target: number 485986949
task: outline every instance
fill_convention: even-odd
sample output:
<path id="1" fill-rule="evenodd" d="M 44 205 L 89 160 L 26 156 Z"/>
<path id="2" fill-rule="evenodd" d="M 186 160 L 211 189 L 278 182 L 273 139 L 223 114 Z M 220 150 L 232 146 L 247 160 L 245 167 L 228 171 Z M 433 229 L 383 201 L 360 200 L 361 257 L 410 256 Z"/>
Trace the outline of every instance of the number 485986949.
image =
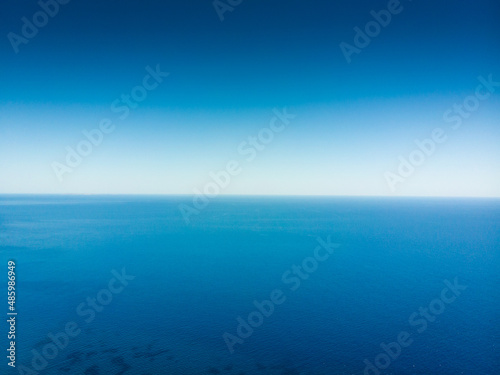
<path id="1" fill-rule="evenodd" d="M 9 310 L 14 312 L 15 308 L 15 262 L 13 261 L 9 261 L 8 264 L 8 298 Z"/>

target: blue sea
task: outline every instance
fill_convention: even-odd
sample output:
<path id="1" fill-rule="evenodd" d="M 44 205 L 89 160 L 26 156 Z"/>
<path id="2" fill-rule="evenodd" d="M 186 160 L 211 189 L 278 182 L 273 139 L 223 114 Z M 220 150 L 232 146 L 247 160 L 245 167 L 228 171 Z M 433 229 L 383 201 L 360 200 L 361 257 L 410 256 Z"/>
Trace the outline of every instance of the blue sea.
<path id="1" fill-rule="evenodd" d="M 154 375 L 158 374 L 283 375 L 381 374 L 426 375 L 500 375 L 500 295 L 499 291 L 500 199 L 416 198 L 231 197 L 215 198 L 186 224 L 178 205 L 191 203 L 191 196 L 46 196 L 0 195 L 0 259 L 4 313 L 7 320 L 7 261 L 15 261 L 16 284 L 15 369 L 3 355 L 1 374 Z M 4 355 L 9 347 L 7 321 L 3 327 Z"/>

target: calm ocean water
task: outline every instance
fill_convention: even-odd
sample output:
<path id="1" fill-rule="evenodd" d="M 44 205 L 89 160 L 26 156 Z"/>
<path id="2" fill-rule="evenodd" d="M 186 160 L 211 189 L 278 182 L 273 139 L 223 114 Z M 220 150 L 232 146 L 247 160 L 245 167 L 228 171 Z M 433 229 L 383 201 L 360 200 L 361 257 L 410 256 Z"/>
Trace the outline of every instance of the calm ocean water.
<path id="1" fill-rule="evenodd" d="M 3 271 L 2 295 L 6 296 L 8 259 L 15 259 L 17 281 L 16 370 L 8 367 L 6 357 L 0 365 L 1 373 L 16 374 L 24 367 L 40 374 L 210 374 L 233 375 L 274 374 L 281 375 L 322 374 L 500 374 L 499 346 L 500 334 L 499 252 L 500 236 L 500 200 L 480 199 L 282 198 L 228 197 L 215 199 L 186 225 L 177 206 L 190 201 L 190 197 L 22 196 L 0 196 L 0 258 Z M 71 321 L 80 332 L 72 338 L 63 333 Z M 261 314 L 254 303 L 272 299 L 273 290 L 275 304 L 264 303 Z M 320 247 L 318 239 L 329 240 L 340 247 Z M 391 344 L 406 334 L 405 346 Z M 59 349 L 47 334 L 59 337 Z M 2 341 L 7 350 L 7 322 Z"/>

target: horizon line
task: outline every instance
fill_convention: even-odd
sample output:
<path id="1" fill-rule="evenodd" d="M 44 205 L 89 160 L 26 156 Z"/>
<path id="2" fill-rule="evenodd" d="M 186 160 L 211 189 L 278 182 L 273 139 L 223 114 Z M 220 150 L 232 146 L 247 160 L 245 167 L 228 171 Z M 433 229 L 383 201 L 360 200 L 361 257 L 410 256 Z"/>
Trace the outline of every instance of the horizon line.
<path id="1" fill-rule="evenodd" d="M 283 197 L 308 197 L 312 198 L 316 197 L 321 198 L 441 198 L 456 199 L 460 198 L 479 199 L 500 199 L 500 196 L 460 196 L 438 195 L 356 195 L 343 195 L 311 194 L 219 194 L 214 197 L 207 197 L 210 199 L 215 199 L 221 197 L 272 197 L 276 198 Z M 82 197 L 87 196 L 118 196 L 157 197 L 193 197 L 198 194 L 174 193 L 160 193 L 156 194 L 144 193 L 0 193 L 0 197 L 3 196 L 78 196 Z"/>

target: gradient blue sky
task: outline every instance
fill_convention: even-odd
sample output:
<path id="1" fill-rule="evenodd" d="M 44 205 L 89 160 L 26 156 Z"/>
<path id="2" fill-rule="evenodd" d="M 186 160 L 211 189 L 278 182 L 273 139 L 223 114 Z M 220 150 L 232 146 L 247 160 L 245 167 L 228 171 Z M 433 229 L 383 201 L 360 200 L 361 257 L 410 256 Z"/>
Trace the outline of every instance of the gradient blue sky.
<path id="1" fill-rule="evenodd" d="M 355 26 L 362 28 L 372 19 L 369 11 L 386 9 L 388 1 L 296 1 L 243 1 L 221 22 L 210 0 L 198 1 L 70 1 L 16 54 L 7 37 L 8 32 L 21 33 L 22 17 L 30 19 L 41 7 L 34 1 L 5 0 L 0 6 L 0 62 L 0 193 L 155 194 L 191 194 L 194 188 L 202 189 L 210 180 L 209 172 L 223 169 L 229 160 L 239 160 L 243 171 L 221 192 L 228 194 L 397 195 L 441 196 L 500 196 L 500 87 L 455 131 L 443 118 L 443 113 L 475 92 L 479 75 L 500 81 L 500 3 L 496 1 L 401 1 L 402 11 L 348 64 L 338 45 L 342 42 L 353 44 Z M 413 140 L 427 138 L 437 126 L 445 129 L 448 139 L 393 192 L 389 188 L 383 173 L 397 171 L 399 155 L 406 157 L 416 148 Z M 66 147 L 75 148 L 83 138 L 82 131 L 96 128 L 103 117 L 112 119 L 116 127 L 61 183 L 52 169 L 52 162 L 65 162 Z M 171 74 L 123 121 L 110 108 L 111 103 L 143 80 L 146 65 L 157 66 Z M 269 125 L 274 108 L 285 108 L 297 117 L 250 163 L 237 150 L 239 144 Z"/>

